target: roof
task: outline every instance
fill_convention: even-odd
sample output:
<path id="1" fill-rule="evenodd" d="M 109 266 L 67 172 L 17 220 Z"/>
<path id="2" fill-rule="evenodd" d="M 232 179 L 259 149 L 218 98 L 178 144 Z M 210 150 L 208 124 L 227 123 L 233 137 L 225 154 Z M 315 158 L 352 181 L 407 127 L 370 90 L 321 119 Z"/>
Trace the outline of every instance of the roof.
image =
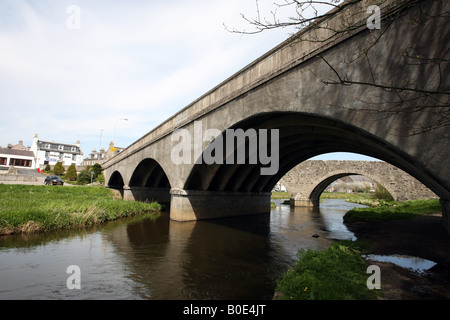
<path id="1" fill-rule="evenodd" d="M 34 152 L 30 151 L 22 150 L 10 149 L 4 148 L 0 148 L 0 154 L 4 154 L 11 155 L 19 156 L 34 157 Z"/>
<path id="2" fill-rule="evenodd" d="M 80 146 L 76 144 L 65 143 L 52 141 L 40 140 L 38 140 L 37 143 L 48 144 L 60 145 L 71 146 L 80 148 Z"/>
<path id="3" fill-rule="evenodd" d="M 63 143 L 46 141 L 42 140 L 37 140 L 37 149 L 39 150 L 50 151 L 54 151 L 66 153 L 71 154 L 81 155 L 83 154 L 81 148 L 81 146 L 76 144 Z M 62 146 L 63 148 L 61 149 L 58 147 Z"/>

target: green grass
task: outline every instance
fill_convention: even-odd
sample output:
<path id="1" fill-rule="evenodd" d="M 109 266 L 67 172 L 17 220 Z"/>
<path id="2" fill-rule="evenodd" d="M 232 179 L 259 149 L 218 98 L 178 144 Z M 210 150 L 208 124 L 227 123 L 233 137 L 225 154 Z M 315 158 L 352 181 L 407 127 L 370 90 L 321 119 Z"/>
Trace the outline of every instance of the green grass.
<path id="1" fill-rule="evenodd" d="M 358 203 L 366 205 L 378 205 L 379 201 L 375 198 L 373 194 L 365 193 L 354 193 L 332 192 L 326 192 L 326 191 L 321 194 L 320 199 L 345 199 L 347 202 Z M 288 199 L 282 204 L 289 204 L 290 196 L 288 192 L 272 192 L 271 199 Z"/>
<path id="2" fill-rule="evenodd" d="M 0 234 L 25 233 L 58 229 L 90 226 L 112 220 L 150 212 L 158 212 L 162 209 L 158 203 L 129 202 L 116 198 L 111 190 L 101 187 L 71 187 L 49 186 L 5 185 L 0 185 Z"/>
<path id="3" fill-rule="evenodd" d="M 365 208 L 355 208 L 347 212 L 344 218 L 344 222 L 361 222 L 384 221 L 398 219 L 408 219 L 418 215 L 422 215 L 439 212 L 442 210 L 439 200 L 435 199 L 429 200 L 414 200 L 402 202 L 386 202 L 377 207 Z"/>
<path id="4" fill-rule="evenodd" d="M 289 199 L 290 197 L 289 193 L 287 192 L 280 191 L 278 192 L 272 192 L 271 197 L 271 199 Z"/>
<path id="5" fill-rule="evenodd" d="M 331 245 L 328 249 L 323 251 L 305 250 L 299 251 L 298 256 L 299 260 L 292 268 L 285 273 L 278 283 L 277 288 L 277 299 L 282 300 L 365 300 L 376 299 L 378 295 L 377 291 L 368 289 L 366 284 L 368 276 L 367 272 L 368 262 L 360 256 L 367 251 L 366 245 L 359 241 L 354 242 L 348 241 L 341 241 Z"/>
<path id="6" fill-rule="evenodd" d="M 321 195 L 320 199 L 344 199 L 348 201 L 355 201 L 365 199 L 374 199 L 374 195 L 367 193 L 354 193 L 334 192 L 328 192 L 324 191 Z"/>

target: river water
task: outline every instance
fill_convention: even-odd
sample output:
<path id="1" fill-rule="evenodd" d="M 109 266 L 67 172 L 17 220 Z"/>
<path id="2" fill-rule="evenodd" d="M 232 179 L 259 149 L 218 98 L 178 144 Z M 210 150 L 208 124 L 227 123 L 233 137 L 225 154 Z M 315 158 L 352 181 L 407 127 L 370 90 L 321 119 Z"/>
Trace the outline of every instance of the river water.
<path id="1" fill-rule="evenodd" d="M 161 300 L 182 299 L 228 299 L 233 300 L 272 299 L 277 279 L 294 263 L 299 249 L 325 250 L 335 239 L 353 239 L 354 235 L 341 223 L 345 212 L 358 205 L 339 200 L 324 200 L 319 209 L 303 208 L 292 208 L 276 200 L 277 206 L 270 214 L 214 220 L 182 223 L 171 221 L 165 213 L 155 219 L 139 217 L 84 230 L 53 232 L 43 235 L 0 237 L 0 299 L 157 299 Z M 69 283 L 80 283 L 80 289 L 69 289 Z M 68 267 L 75 265 L 79 270 L 72 274 Z"/>

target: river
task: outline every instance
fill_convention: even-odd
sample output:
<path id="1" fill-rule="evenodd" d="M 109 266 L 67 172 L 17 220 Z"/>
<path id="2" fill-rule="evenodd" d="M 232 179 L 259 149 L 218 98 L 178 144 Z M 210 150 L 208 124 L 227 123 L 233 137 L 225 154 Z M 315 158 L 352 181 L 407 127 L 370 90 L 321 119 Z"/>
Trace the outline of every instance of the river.
<path id="1" fill-rule="evenodd" d="M 15 236 L 0 237 L 0 299 L 156 299 L 161 300 L 184 299 L 228 299 L 233 300 L 272 299 L 277 279 L 294 263 L 299 249 L 325 250 L 335 239 L 353 239 L 354 235 L 341 223 L 344 213 L 357 205 L 340 200 L 328 199 L 322 201 L 320 209 L 296 208 L 281 204 L 282 200 L 275 200 L 277 206 L 270 214 L 214 220 L 181 223 L 172 221 L 164 213 L 157 219 L 139 217 L 110 223 L 85 230 L 59 231 L 41 235 Z M 68 280 L 76 276 L 81 289 L 69 289 Z M 80 268 L 75 273 L 67 268 L 74 265 Z"/>

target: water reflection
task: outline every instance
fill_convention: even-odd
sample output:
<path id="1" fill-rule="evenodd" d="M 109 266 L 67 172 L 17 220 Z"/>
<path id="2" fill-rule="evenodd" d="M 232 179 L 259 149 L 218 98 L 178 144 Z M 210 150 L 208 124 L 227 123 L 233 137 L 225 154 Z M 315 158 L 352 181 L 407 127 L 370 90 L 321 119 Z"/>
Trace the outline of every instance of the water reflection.
<path id="1" fill-rule="evenodd" d="M 298 249 L 326 249 L 334 239 L 351 239 L 355 236 L 342 225 L 342 215 L 354 206 L 339 200 L 325 200 L 320 210 L 308 208 L 292 208 L 277 201 L 278 205 L 270 214 L 235 218 L 184 223 L 171 221 L 165 213 L 157 219 L 142 219 L 113 223 L 87 231 L 55 233 L 24 239 L 20 237 L 0 238 L 0 299 L 7 299 L 187 299 L 272 299 L 277 280 L 285 270 L 294 263 Z M 81 267 L 81 290 L 70 290 L 66 288 L 67 267 L 73 264 Z"/>
<path id="2" fill-rule="evenodd" d="M 362 256 L 369 260 L 383 262 L 387 262 L 395 264 L 401 267 L 409 269 L 420 274 L 422 274 L 437 264 L 432 261 L 422 258 L 404 255 L 376 255 L 370 254 L 372 255 L 368 255 Z"/>

